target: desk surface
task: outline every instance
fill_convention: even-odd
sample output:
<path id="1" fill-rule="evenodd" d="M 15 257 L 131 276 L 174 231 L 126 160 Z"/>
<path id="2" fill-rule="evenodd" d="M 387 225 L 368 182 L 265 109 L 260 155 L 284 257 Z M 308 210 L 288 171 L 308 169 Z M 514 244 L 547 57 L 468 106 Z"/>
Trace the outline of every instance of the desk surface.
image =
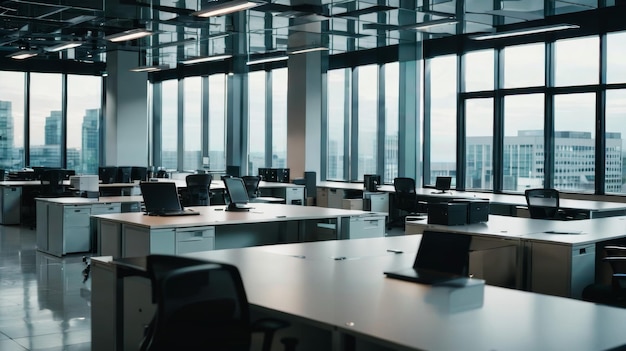
<path id="1" fill-rule="evenodd" d="M 39 201 L 52 203 L 66 205 L 75 205 L 88 204 L 101 203 L 99 204 L 108 203 L 118 203 L 139 202 L 143 202 L 143 197 L 135 195 L 133 196 L 102 196 L 98 198 L 69 197 L 51 198 L 36 198 L 35 200 Z"/>
<path id="2" fill-rule="evenodd" d="M 189 254 L 197 258 L 235 264 L 241 272 L 250 304 L 281 312 L 311 323 L 326 325 L 352 335 L 364 336 L 384 345 L 409 349 L 430 350 L 600 350 L 626 344 L 626 334 L 622 332 L 626 320 L 626 310 L 596 305 L 576 300 L 489 286 L 485 286 L 483 307 L 453 314 L 441 300 L 442 289 L 385 278 L 382 272 L 412 266 L 415 253 L 396 254 L 385 251 L 399 247 L 407 238 L 396 238 L 381 238 L 296 244 L 224 250 Z M 347 256 L 342 260 L 333 259 L 335 255 Z M 294 257 L 303 254 L 307 258 Z"/>
<path id="3" fill-rule="evenodd" d="M 344 217 L 361 216 L 368 216 L 377 213 L 353 210 L 348 210 L 310 206 L 258 203 L 251 203 L 252 210 L 246 211 L 225 211 L 226 206 L 208 206 L 188 207 L 201 213 L 200 215 L 192 216 L 177 216 L 169 217 L 151 216 L 138 212 L 132 212 L 116 214 L 101 215 L 93 216 L 97 218 L 155 229 L 166 228 L 173 228 L 185 226 L 205 226 L 283 221 L 306 220 Z"/>

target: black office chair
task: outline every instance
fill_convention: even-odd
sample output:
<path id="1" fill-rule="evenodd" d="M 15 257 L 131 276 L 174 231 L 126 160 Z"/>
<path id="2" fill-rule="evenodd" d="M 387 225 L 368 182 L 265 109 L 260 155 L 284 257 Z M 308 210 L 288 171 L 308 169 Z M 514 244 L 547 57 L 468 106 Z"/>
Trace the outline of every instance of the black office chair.
<path id="1" fill-rule="evenodd" d="M 602 261 L 609 264 L 612 274 L 610 284 L 602 283 L 602 282 L 591 284 L 584 288 L 582 295 L 582 300 L 618 307 L 626 307 L 626 247 L 614 245 L 609 245 L 604 247 L 605 256 Z"/>
<path id="2" fill-rule="evenodd" d="M 535 189 L 526 189 L 525 194 L 526 201 L 529 213 L 531 218 L 540 219 L 557 219 L 557 215 L 559 212 L 559 192 L 555 189 L 549 189 L 537 188 Z"/>
<path id="3" fill-rule="evenodd" d="M 245 185 L 248 195 L 249 198 L 252 199 L 256 198 L 260 196 L 259 185 L 261 178 L 260 176 L 243 176 L 242 179 Z"/>
<path id="4" fill-rule="evenodd" d="M 132 167 L 131 168 L 131 177 L 130 175 L 131 182 L 136 180 L 143 181 L 147 181 L 148 167 L 134 166 Z"/>
<path id="5" fill-rule="evenodd" d="M 152 284 L 152 297 L 157 306 L 157 311 L 147 330 L 146 335 L 140 346 L 141 351 L 176 350 L 249 350 L 251 343 L 251 333 L 256 331 L 267 332 L 264 336 L 263 351 L 270 351 L 266 344 L 271 346 L 271 338 L 276 330 L 288 326 L 286 322 L 273 319 L 263 319 L 253 324 L 250 321 L 249 307 L 244 287 L 239 272 L 235 266 L 196 260 L 180 256 L 160 255 L 149 255 L 147 259 L 147 268 Z M 293 339 L 289 338 L 288 343 L 293 350 Z"/>
<path id="6" fill-rule="evenodd" d="M 156 172 L 156 178 L 169 178 L 169 176 L 166 170 L 161 169 Z"/>
<path id="7" fill-rule="evenodd" d="M 210 203 L 210 187 L 212 180 L 212 174 L 192 174 L 185 177 L 187 186 L 183 198 L 183 206 L 208 206 Z"/>
<path id="8" fill-rule="evenodd" d="M 394 225 L 404 226 L 404 222 L 407 215 L 413 214 L 418 212 L 418 201 L 416 191 L 416 184 L 414 178 L 404 177 L 396 177 L 393 182 L 395 191 L 394 194 L 394 205 L 396 209 L 401 211 L 404 213 L 390 221 L 387 228 L 390 228 Z"/>
<path id="9" fill-rule="evenodd" d="M 41 184 L 39 188 L 38 197 L 57 197 L 70 196 L 73 194 L 67 190 L 63 182 L 66 178 L 67 171 L 62 169 L 49 169 L 43 171 L 41 175 Z"/>

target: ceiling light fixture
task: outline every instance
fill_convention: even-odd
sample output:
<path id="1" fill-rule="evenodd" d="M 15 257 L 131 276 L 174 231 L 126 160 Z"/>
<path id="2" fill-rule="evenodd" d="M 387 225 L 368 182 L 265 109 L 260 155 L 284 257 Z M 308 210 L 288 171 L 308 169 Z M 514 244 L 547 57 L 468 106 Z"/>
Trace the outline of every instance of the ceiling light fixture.
<path id="1" fill-rule="evenodd" d="M 22 50 L 5 56 L 14 59 L 21 60 L 33 57 L 38 55 L 38 52 L 34 51 L 24 50 Z"/>
<path id="2" fill-rule="evenodd" d="M 431 29 L 434 27 L 457 24 L 459 22 L 453 17 L 449 17 L 451 18 L 446 18 L 428 21 L 416 24 L 403 26 L 401 27 L 402 29 L 425 30 Z"/>
<path id="3" fill-rule="evenodd" d="M 65 42 L 59 43 L 59 44 L 44 48 L 45 51 L 50 52 L 56 52 L 64 50 L 81 46 L 84 42 L 77 41 L 74 41 L 70 42 Z"/>
<path id="4" fill-rule="evenodd" d="M 245 64 L 247 65 L 252 65 L 264 63 L 274 62 L 286 60 L 290 57 L 286 56 L 280 56 L 268 57 L 250 60 Z"/>
<path id="5" fill-rule="evenodd" d="M 204 62 L 206 62 L 224 60 L 231 57 L 233 56 L 228 54 L 223 54 L 221 55 L 208 56 L 200 57 L 194 57 L 190 58 L 180 61 L 181 64 L 194 64 Z"/>
<path id="6" fill-rule="evenodd" d="M 136 72 L 152 72 L 164 70 L 170 68 L 169 65 L 155 65 L 153 66 L 141 66 L 130 69 L 129 71 Z"/>
<path id="7" fill-rule="evenodd" d="M 569 29 L 576 29 L 581 27 L 577 25 L 567 24 L 556 24 L 554 25 L 550 25 L 535 27 L 519 29 L 507 31 L 496 33 L 490 33 L 473 35 L 469 36 L 470 39 L 477 40 L 483 40 L 504 38 L 509 37 L 518 36 L 541 33 L 564 30 Z"/>
<path id="8" fill-rule="evenodd" d="M 327 51 L 330 49 L 326 47 L 310 47 L 312 48 L 308 48 L 298 49 L 288 52 L 288 54 L 292 55 L 306 53 L 318 51 Z"/>
<path id="9" fill-rule="evenodd" d="M 133 29 L 122 32 L 110 35 L 104 37 L 104 39 L 108 40 L 112 42 L 119 42 L 123 41 L 132 40 L 148 36 L 154 34 L 154 33 L 145 29 Z"/>
<path id="10" fill-rule="evenodd" d="M 232 0 L 209 6 L 201 10 L 192 13 L 192 15 L 199 17 L 205 17 L 219 16 L 228 14 L 249 9 L 264 4 L 259 2 L 254 2 L 246 0 Z"/>

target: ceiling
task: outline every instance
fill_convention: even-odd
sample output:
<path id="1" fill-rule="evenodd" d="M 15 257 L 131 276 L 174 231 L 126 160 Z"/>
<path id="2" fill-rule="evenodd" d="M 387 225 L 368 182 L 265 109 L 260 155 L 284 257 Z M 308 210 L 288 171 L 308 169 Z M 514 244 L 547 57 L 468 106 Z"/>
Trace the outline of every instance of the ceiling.
<path id="1" fill-rule="evenodd" d="M 268 54 L 315 46 L 324 46 L 333 54 L 367 49 L 451 35 L 494 31 L 497 25 L 511 24 L 545 18 L 545 13 L 560 14 L 591 10 L 597 7 L 597 0 L 565 0 L 561 1 L 527 0 L 490 1 L 483 0 L 277 0 L 266 2 L 237 16 L 226 16 L 203 18 L 196 16 L 194 12 L 225 1 L 191 0 L 0 0 L 0 58 L 21 50 L 33 51 L 39 55 L 28 60 L 59 59 L 92 62 L 104 62 L 107 51 L 118 48 L 146 52 L 144 65 L 165 65 L 173 68 L 183 59 L 221 54 L 244 55 Z M 145 38 L 113 44 L 106 40 L 105 36 L 135 28 L 147 28 L 155 34 Z M 49 51 L 52 46 L 69 41 L 81 43 L 79 47 L 58 51 Z M 417 24 L 438 24 L 427 28 L 414 29 Z M 544 8 L 545 3 L 552 4 L 548 10 Z"/>

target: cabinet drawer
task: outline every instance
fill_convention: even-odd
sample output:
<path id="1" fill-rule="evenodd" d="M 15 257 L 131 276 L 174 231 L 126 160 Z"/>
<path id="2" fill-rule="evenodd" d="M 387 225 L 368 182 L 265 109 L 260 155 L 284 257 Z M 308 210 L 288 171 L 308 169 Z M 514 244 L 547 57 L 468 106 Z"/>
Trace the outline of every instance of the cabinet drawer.
<path id="1" fill-rule="evenodd" d="M 91 210 L 90 207 L 80 206 L 81 207 L 75 206 L 77 207 L 66 207 L 63 212 L 63 220 L 64 226 L 69 227 L 89 227 Z"/>
<path id="2" fill-rule="evenodd" d="M 205 228 L 187 229 L 181 229 L 176 231 L 176 254 L 181 254 L 195 252 L 214 250 L 214 243 L 215 231 L 213 227 L 203 227 Z"/>
<path id="3" fill-rule="evenodd" d="M 92 206 L 92 209 L 91 214 L 94 215 L 104 214 L 115 213 L 120 213 L 121 211 L 121 203 L 104 203 L 102 204 L 96 204 Z"/>

